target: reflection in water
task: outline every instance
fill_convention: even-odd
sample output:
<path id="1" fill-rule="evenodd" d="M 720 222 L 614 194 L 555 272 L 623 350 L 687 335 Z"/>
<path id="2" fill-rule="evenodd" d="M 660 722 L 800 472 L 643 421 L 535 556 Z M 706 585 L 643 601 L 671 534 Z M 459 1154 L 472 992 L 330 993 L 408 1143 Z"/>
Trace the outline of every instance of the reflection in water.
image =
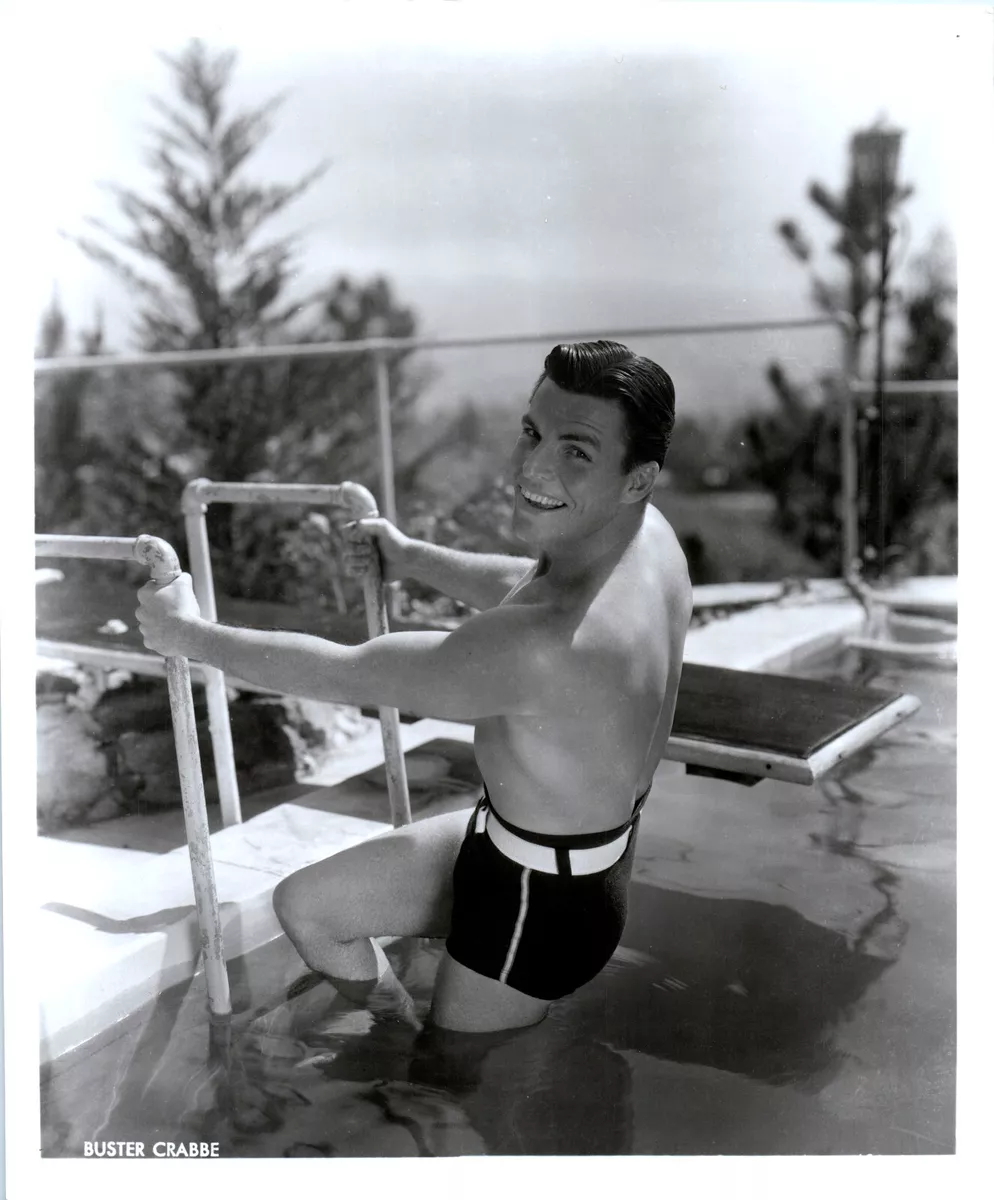
<path id="1" fill-rule="evenodd" d="M 255 1019 L 236 1040 L 228 1077 L 232 1152 L 255 1154 L 319 1153 L 344 1155 L 397 1153 L 430 1156 L 453 1154 L 611 1154 L 631 1152 L 630 1070 L 624 1058 L 607 1045 L 588 1041 L 567 1021 L 551 1020 L 533 1028 L 494 1034 L 461 1034 L 429 1027 L 419 1032 L 396 1020 L 359 1011 L 340 1001 L 329 986 L 323 984 Z M 424 1014 L 441 951 L 439 944 L 412 941 L 392 946 L 390 959 Z"/>
<path id="2" fill-rule="evenodd" d="M 932 865 L 927 888 L 891 860 L 903 846 L 944 848 L 951 828 L 953 743 L 935 735 L 949 728 L 948 693 L 939 688 L 923 706 L 924 720 L 901 727 L 822 786 L 823 812 L 811 804 L 809 842 L 828 858 L 856 869 L 860 883 L 853 914 L 838 932 L 807 919 L 792 907 L 750 899 L 701 895 L 641 881 L 632 884 L 624 943 L 603 973 L 531 1029 L 482 1036 L 414 1028 L 386 1014 L 355 1008 L 305 968 L 283 940 L 229 964 L 235 1015 L 229 1025 L 207 1028 L 202 976 L 167 991 L 96 1053 L 68 1057 L 42 1072 L 44 1154 L 80 1155 L 84 1139 L 219 1141 L 225 1156 L 431 1156 L 479 1154 L 798 1153 L 930 1152 L 952 1150 L 952 1019 L 922 997 L 933 979 L 951 971 L 951 874 Z M 390 945 L 387 954 L 424 1020 L 442 945 L 410 938 Z M 933 930 L 908 958 L 908 911 Z M 920 1074 L 925 1053 L 940 1081 L 926 1107 Z M 862 1034 L 871 990 L 882 1022 Z M 924 694 L 903 678 L 885 684 Z M 915 1036 L 893 1030 L 911 1021 Z"/>
<path id="3" fill-rule="evenodd" d="M 878 911 L 856 931 L 853 941 L 855 949 L 884 958 L 897 959 L 907 933 L 907 923 L 899 917 L 897 909 L 898 875 L 886 866 L 876 863 L 861 852 L 861 841 L 868 805 L 851 780 L 860 771 L 869 769 L 876 764 L 879 752 L 874 748 L 870 748 L 859 755 L 834 777 L 821 783 L 820 788 L 829 805 L 827 827 L 824 833 L 811 834 L 812 841 L 834 854 L 858 859 L 866 865 L 870 884 L 881 897 L 881 905 Z"/>
<path id="4" fill-rule="evenodd" d="M 598 979 L 562 1003 L 538 1027 L 501 1034 L 460 1034 L 429 1028 L 419 1033 L 405 1023 L 352 1006 L 320 982 L 260 1012 L 253 995 L 274 991 L 274 977 L 300 964 L 282 941 L 231 964 L 231 982 L 238 1009 L 227 1038 L 215 1030 L 213 1062 L 204 1063 L 203 1000 L 198 980 L 160 996 L 127 1060 L 72 1124 L 101 1132 L 85 1136 L 127 1141 L 151 1137 L 150 1124 L 192 1139 L 220 1141 L 225 1154 L 262 1155 L 631 1154 L 635 1118 L 629 1052 L 816 1091 L 832 1077 L 842 1057 L 832 1044 L 832 1029 L 888 964 L 784 907 L 748 901 L 703 898 L 633 883 L 625 945 Z M 425 1016 L 441 944 L 407 939 L 390 947 L 390 960 Z M 71 1128 L 49 1121 L 48 1154 L 76 1154 Z M 102 1119 L 94 1120 L 93 1100 L 103 1107 Z"/>

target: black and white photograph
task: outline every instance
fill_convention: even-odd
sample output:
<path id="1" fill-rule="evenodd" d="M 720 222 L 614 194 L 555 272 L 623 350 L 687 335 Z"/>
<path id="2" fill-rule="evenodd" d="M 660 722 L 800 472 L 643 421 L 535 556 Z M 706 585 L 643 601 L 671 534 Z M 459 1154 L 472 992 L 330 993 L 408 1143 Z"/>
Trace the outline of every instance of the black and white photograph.
<path id="1" fill-rule="evenodd" d="M 965 1152 L 978 1149 L 980 1053 L 960 974 L 985 944 L 963 889 L 988 787 L 964 774 L 959 681 L 973 678 L 971 729 L 984 709 L 980 646 L 959 658 L 960 376 L 967 423 L 991 401 L 974 350 L 985 256 L 969 247 L 990 193 L 993 16 L 979 5 L 832 3 L 366 3 L 134 6 L 11 5 L 6 93 L 20 218 L 8 217 L 19 327 L 4 558 L 16 576 L 4 622 L 3 868 L 7 1195 L 269 1193 L 280 1187 L 604 1186 L 821 1188 L 848 1159 L 847 1186 L 982 1194 Z"/>

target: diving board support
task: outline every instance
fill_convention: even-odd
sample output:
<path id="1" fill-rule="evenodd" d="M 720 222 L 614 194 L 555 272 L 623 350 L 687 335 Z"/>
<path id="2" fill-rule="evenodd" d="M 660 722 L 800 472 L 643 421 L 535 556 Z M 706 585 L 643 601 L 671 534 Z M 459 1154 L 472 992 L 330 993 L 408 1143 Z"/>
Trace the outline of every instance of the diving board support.
<path id="1" fill-rule="evenodd" d="M 189 482 L 183 491 L 182 506 L 188 538 L 194 589 L 204 617 L 217 621 L 216 606 L 206 522 L 207 505 L 212 502 L 252 504 L 280 503 L 345 508 L 353 521 L 378 516 L 377 504 L 369 490 L 355 483 L 330 484 L 224 483 L 201 478 Z M 400 740 L 400 722 L 398 709 L 384 706 L 378 709 L 383 743 L 392 823 L 395 828 L 412 821 L 406 768 Z M 224 758 L 227 783 L 235 797 L 230 809 L 240 814 L 224 677 L 220 671 L 205 667 L 212 739 L 216 764 Z M 388 633 L 387 596 L 378 555 L 374 555 L 362 585 L 369 638 Z M 218 726 L 223 725 L 225 733 L 215 742 L 210 685 L 212 674 Z M 217 767 L 220 782 L 221 767 Z"/>
<path id="2" fill-rule="evenodd" d="M 187 840 L 210 1013 L 218 1017 L 228 1017 L 231 1012 L 230 990 L 223 949 L 222 933 L 190 676 L 189 663 L 184 656 L 165 658 L 165 664 Z M 38 535 L 35 539 L 35 556 L 125 560 L 133 559 L 148 567 L 153 581 L 165 585 L 178 577 L 181 571 L 177 555 L 170 545 L 161 539 L 145 535 L 134 538 Z"/>

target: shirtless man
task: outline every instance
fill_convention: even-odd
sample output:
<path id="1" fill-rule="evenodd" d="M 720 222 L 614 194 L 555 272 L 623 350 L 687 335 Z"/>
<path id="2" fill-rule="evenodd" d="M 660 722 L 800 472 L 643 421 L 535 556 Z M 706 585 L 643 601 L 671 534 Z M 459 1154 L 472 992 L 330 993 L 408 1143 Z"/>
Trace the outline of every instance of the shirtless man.
<path id="1" fill-rule="evenodd" d="M 378 935 L 446 937 L 430 1018 L 443 1029 L 492 1032 L 540 1022 L 553 1002 L 598 975 L 621 941 L 639 812 L 670 734 L 692 601 L 686 562 L 671 527 L 649 502 L 675 419 L 673 385 L 663 369 L 614 342 L 559 345 L 550 354 L 526 410 L 512 459 L 514 494 L 513 528 L 532 558 L 462 553 L 410 539 L 384 519 L 359 522 L 351 567 L 361 571 L 374 541 L 388 578 L 416 578 L 480 610 L 452 633 L 392 633 L 353 647 L 306 635 L 225 627 L 202 619 L 187 575 L 165 586 L 147 584 L 140 592 L 139 624 L 148 647 L 165 655 L 184 655 L 273 690 L 326 701 L 382 706 L 475 725 L 475 752 L 486 790 L 476 809 L 437 816 L 391 831 L 296 872 L 278 885 L 273 900 L 280 922 L 305 962 L 353 1000 L 367 997 L 391 975 Z"/>

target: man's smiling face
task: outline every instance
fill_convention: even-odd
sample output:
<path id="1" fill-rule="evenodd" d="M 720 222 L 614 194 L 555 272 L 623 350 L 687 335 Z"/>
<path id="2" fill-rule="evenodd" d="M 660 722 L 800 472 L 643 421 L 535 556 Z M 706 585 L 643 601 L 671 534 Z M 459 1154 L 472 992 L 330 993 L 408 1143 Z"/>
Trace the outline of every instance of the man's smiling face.
<path id="1" fill-rule="evenodd" d="M 626 501 L 629 473 L 622 469 L 627 453 L 626 423 L 622 408 L 617 402 L 566 392 L 546 377 L 539 385 L 522 420 L 522 428 L 511 459 L 515 491 L 512 530 L 535 552 L 583 540 L 608 525 Z"/>

